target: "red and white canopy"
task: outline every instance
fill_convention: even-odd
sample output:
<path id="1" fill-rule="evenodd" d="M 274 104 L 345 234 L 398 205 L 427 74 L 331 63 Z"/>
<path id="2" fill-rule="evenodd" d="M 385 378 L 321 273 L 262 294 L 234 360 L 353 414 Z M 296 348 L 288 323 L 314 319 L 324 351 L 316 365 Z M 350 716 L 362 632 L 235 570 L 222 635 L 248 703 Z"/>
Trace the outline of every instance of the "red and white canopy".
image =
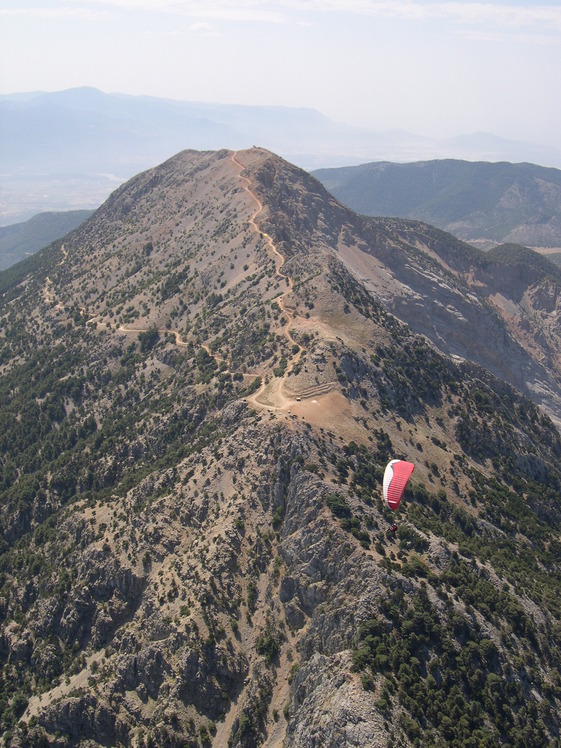
<path id="1" fill-rule="evenodd" d="M 414 464 L 403 460 L 394 459 L 389 462 L 385 470 L 383 481 L 383 498 L 386 505 L 392 510 L 397 510 L 399 506 L 406 484 L 414 469 Z"/>

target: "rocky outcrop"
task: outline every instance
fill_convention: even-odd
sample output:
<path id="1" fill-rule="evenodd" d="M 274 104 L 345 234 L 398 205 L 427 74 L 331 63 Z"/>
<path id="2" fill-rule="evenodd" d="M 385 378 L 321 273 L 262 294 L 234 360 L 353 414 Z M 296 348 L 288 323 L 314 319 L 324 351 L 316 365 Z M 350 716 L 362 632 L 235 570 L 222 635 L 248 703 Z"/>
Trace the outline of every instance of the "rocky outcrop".
<path id="1" fill-rule="evenodd" d="M 336 748 L 340 746 L 371 746 L 375 748 L 385 748 L 389 743 L 389 734 L 383 718 L 376 706 L 374 697 L 364 690 L 359 677 L 353 670 L 352 656 L 348 650 L 331 655 L 316 654 L 298 671 L 293 684 L 294 699 L 293 714 L 289 722 L 286 744 L 295 748 L 315 747 Z"/>

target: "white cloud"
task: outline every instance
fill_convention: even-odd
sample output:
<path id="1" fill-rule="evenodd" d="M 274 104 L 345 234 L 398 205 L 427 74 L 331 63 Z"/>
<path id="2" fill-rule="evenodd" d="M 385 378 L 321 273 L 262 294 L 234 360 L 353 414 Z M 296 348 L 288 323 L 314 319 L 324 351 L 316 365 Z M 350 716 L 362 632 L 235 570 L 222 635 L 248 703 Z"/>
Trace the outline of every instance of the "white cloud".
<path id="1" fill-rule="evenodd" d="M 419 0 L 309 0 L 302 2 L 286 0 L 283 5 L 295 8 L 342 13 L 352 13 L 357 15 L 380 16 L 412 21 L 446 19 L 462 24 L 482 24 L 500 27 L 517 27 L 552 26 L 561 31 L 561 8 L 558 4 L 524 5 L 495 2 L 461 2 L 457 1 L 427 2 Z"/>
<path id="2" fill-rule="evenodd" d="M 55 7 L 24 7 L 0 8 L 0 16 L 9 17 L 22 17 L 47 19 L 66 18 L 73 20 L 91 20 L 109 17 L 109 11 L 101 8 L 87 7 L 71 7 L 67 5 L 62 5 Z"/>
<path id="3" fill-rule="evenodd" d="M 106 11 L 111 8 L 134 12 L 170 12 L 194 18 L 227 21 L 281 23 L 300 23 L 310 16 L 339 13 L 347 15 L 393 18 L 399 20 L 415 22 L 427 20 L 447 20 L 463 26 L 485 25 L 489 32 L 489 27 L 534 29 L 538 27 L 545 27 L 549 30 L 561 31 L 561 5 L 544 3 L 540 5 L 498 2 L 494 0 L 487 2 L 450 0 L 431 1 L 421 0 L 66 0 L 60 4 L 55 0 L 49 6 L 21 8 L 15 0 L 11 0 L 13 8 L 0 11 L 1 14 L 25 14 L 41 16 L 74 14 L 89 18 L 94 12 Z"/>
<path id="4" fill-rule="evenodd" d="M 538 26 L 554 27 L 561 31 L 561 6 L 530 6 L 508 5 L 485 3 L 441 3 L 442 12 L 462 23 L 491 24 L 501 27 L 522 28 L 530 28 Z"/>
<path id="5" fill-rule="evenodd" d="M 73 3 L 78 5 L 111 7 L 117 9 L 138 12 L 168 12 L 196 18 L 229 21 L 256 21 L 278 23 L 286 20 L 284 12 L 286 5 L 285 0 L 274 0 L 270 2 L 266 0 L 66 0 L 67 3 Z"/>
<path id="6" fill-rule="evenodd" d="M 506 33 L 501 33 L 500 31 L 492 32 L 472 30 L 463 30 L 459 32 L 462 37 L 468 40 L 476 42 L 499 44 L 506 43 L 524 44 L 534 46 L 543 46 L 558 45 L 559 41 L 556 35 L 534 34 Z"/>
<path id="7" fill-rule="evenodd" d="M 189 26 L 189 32 L 200 36 L 211 37 L 215 37 L 222 36 L 222 33 L 215 29 L 210 23 L 203 21 L 194 23 Z"/>

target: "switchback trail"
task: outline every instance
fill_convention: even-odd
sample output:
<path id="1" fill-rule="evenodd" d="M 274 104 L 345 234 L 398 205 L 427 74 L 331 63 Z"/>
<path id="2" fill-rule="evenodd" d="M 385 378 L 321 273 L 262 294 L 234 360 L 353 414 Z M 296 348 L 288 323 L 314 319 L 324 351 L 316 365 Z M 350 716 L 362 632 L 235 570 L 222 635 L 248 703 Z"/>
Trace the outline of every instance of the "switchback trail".
<path id="1" fill-rule="evenodd" d="M 284 385 L 287 377 L 291 374 L 302 355 L 302 349 L 292 335 L 291 329 L 294 319 L 294 312 L 286 303 L 286 298 L 293 292 L 293 281 L 291 277 L 282 271 L 286 258 L 278 249 L 271 236 L 260 228 L 256 221 L 257 216 L 263 211 L 263 204 L 251 186 L 251 180 L 247 177 L 243 176 L 244 166 L 237 158 L 237 152 L 234 152 L 231 157 L 232 163 L 240 169 L 239 178 L 245 183 L 244 188 L 256 204 L 256 208 L 248 222 L 256 232 L 263 237 L 276 259 L 276 273 L 287 285 L 287 289 L 278 296 L 275 300 L 286 320 L 283 328 L 283 332 L 292 350 L 298 348 L 297 352 L 293 353 L 282 377 L 275 379 L 268 383 L 263 381 L 258 391 L 249 397 L 248 401 L 256 405 L 273 409 L 283 408 L 293 402 L 294 398 L 286 396 L 283 392 Z"/>
<path id="2" fill-rule="evenodd" d="M 256 206 L 248 222 L 257 235 L 263 238 L 275 259 L 277 277 L 287 286 L 275 299 L 281 312 L 282 332 L 288 344 L 287 364 L 281 377 L 262 378 L 261 387 L 246 399 L 255 406 L 275 410 L 285 410 L 302 398 L 307 399 L 327 394 L 336 383 L 309 388 L 301 392 L 295 392 L 286 386 L 287 380 L 302 357 L 303 349 L 293 336 L 292 332 L 295 316 L 294 311 L 286 301 L 293 291 L 294 281 L 283 269 L 287 259 L 279 250 L 271 236 L 260 228 L 256 220 L 265 207 L 252 187 L 252 181 L 242 174 L 246 168 L 238 159 L 238 152 L 232 152 L 231 160 L 246 191 Z M 142 327 L 122 325 L 118 326 L 102 320 L 99 314 L 89 316 L 86 307 L 80 307 L 80 311 L 85 315 L 87 324 L 117 333 L 134 334 L 144 333 L 153 328 L 160 335 L 172 335 L 178 347 L 186 347 L 189 343 L 183 340 L 179 332 L 165 328 Z M 64 304 L 57 300 L 51 279 L 47 276 L 43 292 L 44 302 L 65 309 Z M 216 354 L 205 342 L 199 345 L 219 364 L 230 366 L 230 361 Z M 243 378 L 251 382 L 261 375 L 257 372 L 244 374 Z M 68 252 L 63 244 L 60 264 L 64 264 L 67 259 Z"/>

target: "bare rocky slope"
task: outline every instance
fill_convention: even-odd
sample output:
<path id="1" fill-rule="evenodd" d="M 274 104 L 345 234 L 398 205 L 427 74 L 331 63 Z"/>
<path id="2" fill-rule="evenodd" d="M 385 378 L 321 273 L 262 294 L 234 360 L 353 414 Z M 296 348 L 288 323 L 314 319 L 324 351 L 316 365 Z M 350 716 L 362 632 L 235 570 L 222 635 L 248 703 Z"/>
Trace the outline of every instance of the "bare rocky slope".
<path id="1" fill-rule="evenodd" d="M 68 238 L 0 275 L 0 491 L 0 717 L 6 746 L 408 746 L 558 745 L 561 725 L 561 507 L 561 439 L 552 419 L 560 419 L 556 275 L 520 256 L 533 275 L 499 256 L 484 261 L 472 248 L 422 223 L 359 217 L 341 205 L 310 176 L 261 148 L 238 152 L 185 152 L 128 182 Z M 416 463 L 394 538 L 386 531 L 391 518 L 379 501 L 383 467 L 395 455 Z"/>

